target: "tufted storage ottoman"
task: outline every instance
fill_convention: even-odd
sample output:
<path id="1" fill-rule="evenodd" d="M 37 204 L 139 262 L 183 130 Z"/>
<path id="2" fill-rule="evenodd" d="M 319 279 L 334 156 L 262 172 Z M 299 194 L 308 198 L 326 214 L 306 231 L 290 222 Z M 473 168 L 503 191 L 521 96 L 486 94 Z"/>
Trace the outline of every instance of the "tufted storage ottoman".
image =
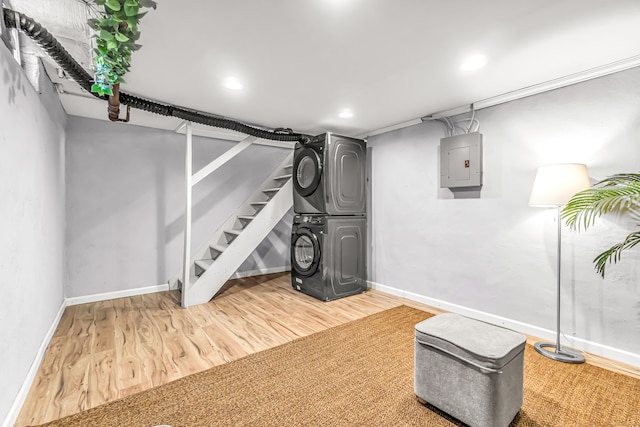
<path id="1" fill-rule="evenodd" d="M 493 427 L 508 426 L 519 410 L 523 401 L 523 360 L 526 337 L 514 331 L 451 313 L 437 315 L 415 325 L 414 360 L 414 390 L 418 399 L 427 402 L 472 427 Z"/>

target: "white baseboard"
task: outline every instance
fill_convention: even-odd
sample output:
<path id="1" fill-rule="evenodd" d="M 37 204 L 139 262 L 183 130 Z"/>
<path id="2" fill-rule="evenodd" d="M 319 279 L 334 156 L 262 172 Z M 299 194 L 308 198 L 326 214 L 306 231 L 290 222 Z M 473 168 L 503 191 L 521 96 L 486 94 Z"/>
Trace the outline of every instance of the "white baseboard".
<path id="1" fill-rule="evenodd" d="M 124 290 L 77 297 L 72 297 L 65 299 L 68 306 L 97 302 L 133 296 L 166 291 L 170 290 L 168 284 L 162 284 L 151 286 Z"/>
<path id="2" fill-rule="evenodd" d="M 428 297 L 415 293 L 395 288 L 378 283 L 369 281 L 368 284 L 370 288 L 418 302 L 446 311 L 455 313 L 479 320 L 511 329 L 552 342 L 556 342 L 556 332 L 547 329 L 477 310 L 440 300 Z M 569 346 L 593 354 L 640 368 L 640 355 L 577 337 L 563 336 Z"/>
<path id="3" fill-rule="evenodd" d="M 77 297 L 71 297 L 66 299 L 66 305 L 69 306 L 103 301 L 127 297 L 141 295 L 178 289 L 177 282 L 172 286 L 168 283 L 146 287 L 90 295 Z M 265 268 L 255 270 L 239 272 L 234 273 L 230 279 L 236 279 L 259 275 L 271 274 L 284 272 L 292 270 L 290 266 L 283 266 L 279 267 Z"/>
<path id="4" fill-rule="evenodd" d="M 36 376 L 43 359 L 46 351 L 54 334 L 64 312 L 68 304 L 66 298 L 62 303 L 48 331 L 40 345 L 37 353 L 32 363 L 21 387 L 6 417 L 0 426 L 5 427 L 10 427 L 14 425 L 16 420 L 25 401 L 28 393 Z"/>

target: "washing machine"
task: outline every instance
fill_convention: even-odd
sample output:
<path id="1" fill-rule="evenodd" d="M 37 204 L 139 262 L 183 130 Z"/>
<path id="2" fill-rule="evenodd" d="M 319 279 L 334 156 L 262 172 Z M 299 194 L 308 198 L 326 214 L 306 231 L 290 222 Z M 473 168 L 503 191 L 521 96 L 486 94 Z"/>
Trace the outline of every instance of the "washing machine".
<path id="1" fill-rule="evenodd" d="M 291 277 L 293 288 L 321 300 L 328 301 L 366 291 L 366 218 L 361 216 L 296 215 L 293 220 L 291 246 L 291 262 L 292 266 Z"/>
<path id="2" fill-rule="evenodd" d="M 294 150 L 293 173 L 294 195 L 294 213 L 307 214 L 321 213 L 333 215 L 364 215 L 366 211 L 366 141 L 342 136 L 330 133 L 325 133 L 312 138 L 310 142 L 306 144 L 297 143 Z"/>

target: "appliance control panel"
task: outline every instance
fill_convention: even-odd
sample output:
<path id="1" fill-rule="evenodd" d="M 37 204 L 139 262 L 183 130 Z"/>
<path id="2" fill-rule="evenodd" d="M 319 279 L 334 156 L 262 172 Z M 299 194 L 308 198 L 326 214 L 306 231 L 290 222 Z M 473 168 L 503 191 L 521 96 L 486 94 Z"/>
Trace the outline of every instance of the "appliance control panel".
<path id="1" fill-rule="evenodd" d="M 325 218 L 322 216 L 302 216 L 301 218 L 301 222 L 306 223 L 313 225 L 321 225 L 325 224 Z"/>

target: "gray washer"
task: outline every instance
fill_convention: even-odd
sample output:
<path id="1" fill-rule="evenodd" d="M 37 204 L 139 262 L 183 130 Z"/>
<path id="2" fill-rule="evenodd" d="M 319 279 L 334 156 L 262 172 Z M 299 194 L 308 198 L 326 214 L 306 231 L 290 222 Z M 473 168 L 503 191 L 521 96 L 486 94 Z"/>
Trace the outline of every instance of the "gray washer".
<path id="1" fill-rule="evenodd" d="M 336 215 L 364 215 L 366 211 L 366 141 L 328 133 L 315 136 L 309 143 L 304 145 L 297 143 L 294 152 L 293 173 L 294 195 L 294 212 L 301 214 L 313 213 Z"/>
<path id="2" fill-rule="evenodd" d="M 291 244 L 292 284 L 293 288 L 321 300 L 328 301 L 366 291 L 366 218 L 361 216 L 295 215 L 293 223 Z"/>

